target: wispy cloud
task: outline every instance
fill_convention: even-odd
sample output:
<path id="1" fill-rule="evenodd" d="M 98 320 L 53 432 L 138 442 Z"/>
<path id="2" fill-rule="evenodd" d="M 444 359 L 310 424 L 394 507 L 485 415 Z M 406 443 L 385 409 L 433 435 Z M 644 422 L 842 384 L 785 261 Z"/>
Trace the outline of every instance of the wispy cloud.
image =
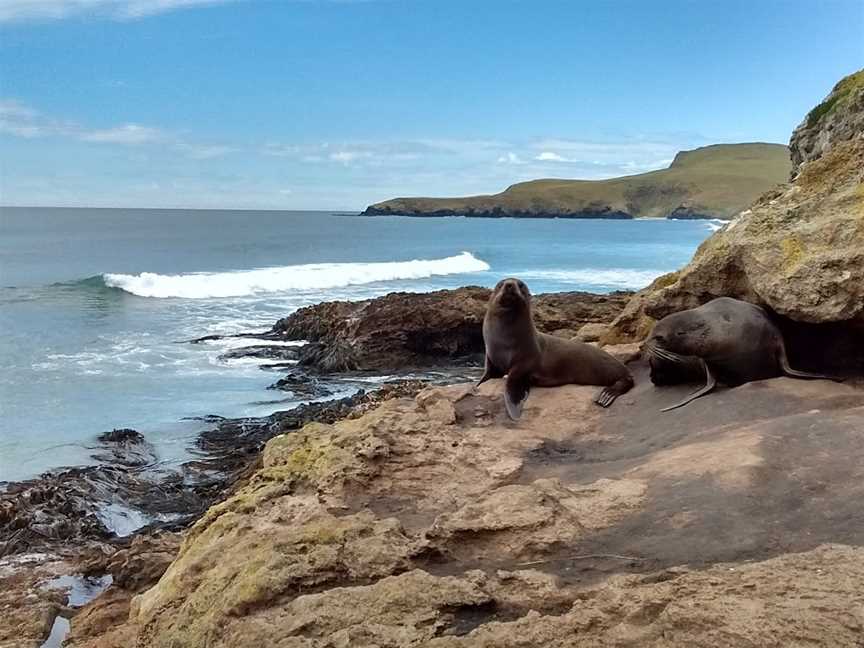
<path id="1" fill-rule="evenodd" d="M 540 178 L 568 178 L 594 180 L 638 173 L 667 166 L 677 151 L 706 144 L 699 135 L 620 136 L 594 140 L 560 137 L 512 139 L 454 138 L 373 139 L 316 141 L 284 139 L 274 135 L 257 144 L 253 141 L 234 146 L 231 141 L 202 141 L 194 135 L 132 120 L 93 126 L 47 115 L 22 102 L 0 98 L 0 131 L 8 137 L 26 138 L 34 148 L 40 139 L 62 138 L 79 143 L 81 164 L 71 168 L 51 169 L 55 146 L 46 146 L 46 175 L 23 169 L 4 189 L 8 204 L 81 204 L 85 199 L 93 204 L 172 206 L 276 208 L 357 208 L 398 195 L 450 196 L 497 193 L 513 183 Z M 126 148 L 131 154 L 111 157 L 111 177 L 122 178 L 122 185 L 101 185 L 96 179 L 104 176 L 104 156 L 96 154 L 88 161 L 88 152 L 103 147 Z M 198 163 L 221 158 L 218 164 Z"/>
<path id="2" fill-rule="evenodd" d="M 372 153 L 368 151 L 352 151 L 337 151 L 329 154 L 328 159 L 345 164 L 349 164 L 360 159 L 367 159 L 372 157 Z"/>
<path id="3" fill-rule="evenodd" d="M 135 124 L 124 124 L 124 125 L 102 130 L 95 130 L 81 133 L 80 139 L 84 141 L 134 145 L 156 142 L 165 139 L 165 134 L 158 129 Z"/>
<path id="4" fill-rule="evenodd" d="M 77 17 L 105 17 L 116 20 L 130 20 L 176 10 L 215 5 L 239 0 L 1 0 L 0 5 L 0 22 L 56 20 Z"/>
<path id="5" fill-rule="evenodd" d="M 189 140 L 159 128 L 133 123 L 128 123 L 101 129 L 88 128 L 73 121 L 63 120 L 48 116 L 14 99 L 0 99 L 0 133 L 28 139 L 51 137 L 63 137 L 89 143 L 128 146 L 141 146 L 158 144 L 172 149 L 189 158 L 200 160 L 216 158 L 234 152 L 234 148 L 221 144 L 203 143 Z"/>
<path id="6" fill-rule="evenodd" d="M 519 155 L 509 150 L 506 154 L 500 156 L 495 160 L 500 164 L 505 164 L 519 165 L 527 163 Z"/>

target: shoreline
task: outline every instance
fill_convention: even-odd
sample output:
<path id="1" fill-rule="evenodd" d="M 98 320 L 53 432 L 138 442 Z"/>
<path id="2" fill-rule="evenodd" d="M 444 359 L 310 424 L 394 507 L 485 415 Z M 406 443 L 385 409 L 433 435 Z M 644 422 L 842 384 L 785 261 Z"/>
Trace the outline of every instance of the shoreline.
<path id="1" fill-rule="evenodd" d="M 217 339 L 248 339 L 251 344 L 228 351 L 234 357 L 250 357 L 278 374 L 272 388 L 309 398 L 297 406 L 260 417 L 228 418 L 212 415 L 197 418 L 210 425 L 196 436 L 190 447 L 190 458 L 166 464 L 140 432 L 123 428 L 101 433 L 89 447 L 94 464 L 53 467 L 28 479 L 0 482 L 0 558 L 43 550 L 57 543 L 69 546 L 128 541 L 143 534 L 182 529 L 193 523 L 208 507 L 226 495 L 251 467 L 267 440 L 286 431 L 296 430 L 309 422 L 331 422 L 386 398 L 413 393 L 425 386 L 449 384 L 475 378 L 481 373 L 479 324 L 489 291 L 485 288 L 467 287 L 422 293 L 390 293 L 378 298 L 347 302 L 319 302 L 276 322 L 270 330 L 229 335 L 209 335 L 185 341 L 190 345 Z M 366 303 L 410 316 L 415 305 L 436 300 L 443 319 L 456 317 L 473 331 L 453 348 L 437 348 L 433 342 L 425 355 L 405 349 L 369 362 L 381 349 L 368 349 L 356 357 L 333 357 L 343 351 L 344 343 L 331 335 L 347 315 L 345 310 L 362 309 Z M 610 321 L 632 293 L 618 292 L 605 295 L 576 292 L 537 295 L 550 330 L 560 329 L 561 322 L 571 317 L 577 322 L 594 308 L 600 313 L 592 319 Z M 332 398 L 331 383 L 356 385 L 353 395 Z M 434 322 L 421 324 L 435 336 L 447 338 L 454 330 L 439 330 Z M 309 339 L 305 343 L 290 347 L 290 359 L 285 360 L 286 347 L 274 343 Z M 328 318 L 334 330 L 328 333 L 313 329 Z M 406 326 L 396 318 L 394 326 Z M 563 316 L 554 314 L 563 307 Z"/>
<path id="2" fill-rule="evenodd" d="M 477 344 L 482 344 L 479 328 L 489 291 L 485 288 L 465 287 L 424 293 L 395 293 L 356 302 L 323 302 L 301 309 L 276 322 L 270 331 L 244 333 L 220 337 L 250 338 L 250 346 L 231 350 L 236 353 L 248 352 L 262 363 L 274 361 L 268 349 L 279 356 L 286 348 L 265 341 L 307 340 L 306 345 L 294 347 L 298 364 L 286 365 L 285 390 L 319 389 L 328 377 L 344 378 L 383 373 L 388 377 L 346 397 L 307 403 L 259 418 L 201 417 L 212 426 L 197 435 L 190 459 L 169 467 L 162 464 L 145 437 L 133 429 L 117 429 L 100 435 L 92 449 L 100 464 L 52 469 L 30 480 L 4 483 L 0 496 L 0 576 L 7 584 L 10 601 L 35 592 L 36 596 L 22 609 L 41 614 L 37 634 L 59 646 L 70 631 L 70 620 L 112 583 L 124 588 L 154 584 L 176 554 L 181 535 L 203 517 L 209 508 L 231 497 L 253 477 L 260 464 L 264 447 L 273 437 L 296 432 L 309 423 L 328 425 L 358 417 L 391 399 L 412 398 L 425 388 L 476 380 L 482 371 Z M 587 329 L 609 323 L 631 297 L 631 292 L 600 294 L 574 292 L 537 294 L 539 324 L 551 333 L 574 334 L 560 326 L 584 321 Z M 394 345 L 394 327 L 413 327 L 417 336 L 427 336 L 427 353 L 417 354 L 406 346 L 381 359 L 385 364 L 373 363 L 381 348 L 364 346 L 381 334 Z M 369 338 L 342 328 L 352 309 L 362 309 L 373 330 Z M 345 335 L 358 334 L 351 342 L 362 350 L 344 366 L 333 366 L 332 357 L 345 347 Z M 437 320 L 419 321 L 410 318 L 421 309 L 436 313 Z M 89 598 L 75 598 L 81 589 L 92 592 Z M 212 339 L 213 335 L 186 341 L 193 344 Z M 379 312 L 388 312 L 387 320 L 379 320 Z M 462 342 L 453 346 L 450 342 L 461 335 Z"/>
<path id="3" fill-rule="evenodd" d="M 682 220 L 720 220 L 726 222 L 734 220 L 735 216 L 715 215 L 694 212 L 688 212 L 675 215 L 671 214 L 663 216 L 637 216 L 624 212 L 612 212 L 608 215 L 595 212 L 550 213 L 544 212 L 520 212 L 506 213 L 494 210 L 484 211 L 450 210 L 418 211 L 413 212 L 405 210 L 400 211 L 383 208 L 368 207 L 357 216 L 375 217 L 390 216 L 414 218 L 480 218 L 497 219 L 508 218 L 524 220 L 537 219 L 588 220 L 622 220 L 645 221 Z"/>

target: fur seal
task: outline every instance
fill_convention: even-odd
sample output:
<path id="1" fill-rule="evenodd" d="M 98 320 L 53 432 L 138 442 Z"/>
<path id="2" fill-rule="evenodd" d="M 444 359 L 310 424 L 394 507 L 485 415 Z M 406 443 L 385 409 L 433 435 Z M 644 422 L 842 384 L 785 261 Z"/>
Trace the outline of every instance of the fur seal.
<path id="1" fill-rule="evenodd" d="M 649 360 L 652 382 L 656 385 L 682 383 L 697 376 L 706 378 L 706 384 L 677 404 L 663 409 L 667 411 L 681 407 L 712 391 L 718 382 L 733 387 L 749 382 L 785 375 L 798 378 L 819 379 L 828 376 L 795 370 L 790 367 L 782 334 L 762 307 L 728 297 L 720 297 L 696 308 L 672 314 L 660 320 L 655 326 L 643 346 Z"/>
<path id="2" fill-rule="evenodd" d="M 507 278 L 497 284 L 490 298 L 483 323 L 483 336 L 485 344 L 485 371 L 477 386 L 489 379 L 506 376 L 504 404 L 511 419 L 517 420 L 532 385 L 550 387 L 568 384 L 600 385 L 605 387 L 594 399 L 595 403 L 607 408 L 619 396 L 632 388 L 634 381 L 628 369 L 614 357 L 594 346 L 541 333 L 534 326 L 531 307 L 531 295 L 525 283 L 515 278 Z"/>

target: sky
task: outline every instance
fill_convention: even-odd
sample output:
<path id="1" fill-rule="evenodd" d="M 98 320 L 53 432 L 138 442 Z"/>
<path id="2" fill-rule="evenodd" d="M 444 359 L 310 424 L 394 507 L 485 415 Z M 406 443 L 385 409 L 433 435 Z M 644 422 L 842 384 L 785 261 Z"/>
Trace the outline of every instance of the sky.
<path id="1" fill-rule="evenodd" d="M 514 182 L 543 177 L 598 179 L 664 168 L 678 151 L 719 142 L 787 142 L 792 130 L 842 76 L 864 67 L 864 0 L 655 1 L 351 0 L 0 0 L 0 205 L 26 205 L 355 210 L 394 196 L 446 196 L 498 192 Z"/>

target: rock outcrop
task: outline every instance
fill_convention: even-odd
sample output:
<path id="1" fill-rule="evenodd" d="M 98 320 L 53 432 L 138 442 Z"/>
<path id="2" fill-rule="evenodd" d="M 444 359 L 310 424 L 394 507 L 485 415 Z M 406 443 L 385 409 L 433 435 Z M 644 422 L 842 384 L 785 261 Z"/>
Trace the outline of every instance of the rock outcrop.
<path id="1" fill-rule="evenodd" d="M 718 296 L 732 296 L 768 307 L 786 321 L 809 324 L 846 323 L 844 348 L 833 355 L 842 356 L 864 329 L 864 70 L 839 82 L 827 99 L 809 114 L 791 137 L 794 181 L 766 194 L 699 247 L 691 263 L 679 272 L 662 278 L 634 298 L 617 320 L 605 341 L 635 340 L 646 333 L 652 320 L 683 309 L 692 308 Z M 830 344 L 844 327 L 826 328 L 818 344 Z"/>
<path id="2" fill-rule="evenodd" d="M 78 648 L 137 646 L 285 647 L 532 646 L 787 646 L 803 641 L 812 646 L 858 646 L 864 629 L 864 532 L 858 507 L 864 492 L 864 391 L 846 384 L 775 379 L 719 392 L 671 414 L 657 413 L 689 387 L 652 388 L 643 365 L 636 362 L 637 387 L 607 412 L 591 404 L 594 388 L 573 386 L 533 390 L 520 423 L 509 422 L 503 407 L 500 380 L 473 391 L 466 385 L 427 389 L 414 397 L 386 401 L 358 418 L 327 424 L 314 423 L 268 442 L 259 468 L 232 497 L 210 509 L 186 534 L 176 558 L 155 586 L 131 599 L 127 620 L 101 634 L 86 631 L 86 619 L 100 618 L 100 605 L 119 606 L 119 598 L 99 598 L 71 622 Z"/>
<path id="3" fill-rule="evenodd" d="M 466 287 L 427 293 L 391 293 L 383 297 L 357 302 L 340 301 L 323 303 L 303 308 L 278 322 L 271 333 L 275 337 L 290 340 L 308 340 L 310 344 L 300 349 L 299 360 L 301 366 L 325 372 L 353 370 L 393 371 L 447 364 L 460 360 L 482 358 L 483 344 L 481 326 L 490 292 L 487 288 Z M 584 324 L 610 322 L 624 307 L 632 293 L 620 292 L 607 295 L 574 292 L 543 294 L 534 297 L 534 311 L 537 328 L 545 332 L 573 337 Z"/>

